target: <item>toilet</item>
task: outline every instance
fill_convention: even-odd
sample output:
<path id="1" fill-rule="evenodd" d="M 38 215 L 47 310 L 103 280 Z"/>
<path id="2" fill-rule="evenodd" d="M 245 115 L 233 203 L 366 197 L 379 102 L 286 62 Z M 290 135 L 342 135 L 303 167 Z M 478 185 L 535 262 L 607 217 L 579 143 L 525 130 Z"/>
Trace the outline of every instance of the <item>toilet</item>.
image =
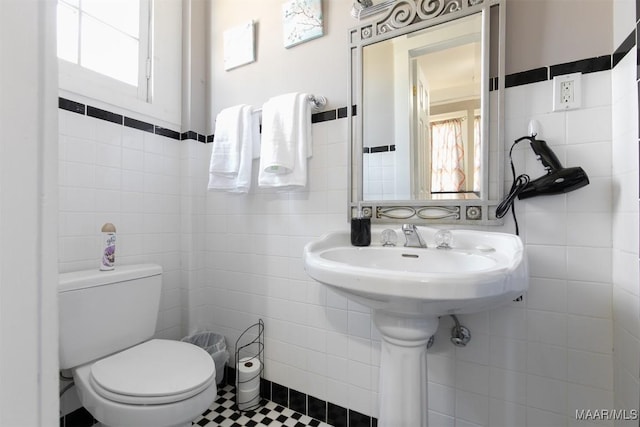
<path id="1" fill-rule="evenodd" d="M 152 339 L 155 332 L 162 285 L 162 268 L 154 263 L 119 267 L 111 271 L 88 270 L 60 274 L 58 291 L 59 301 L 59 334 L 60 370 L 71 369 L 81 403 L 103 426 L 120 427 L 156 427 L 191 426 L 191 422 L 206 410 L 217 397 L 215 362 L 206 351 L 190 343 L 163 339 Z"/>

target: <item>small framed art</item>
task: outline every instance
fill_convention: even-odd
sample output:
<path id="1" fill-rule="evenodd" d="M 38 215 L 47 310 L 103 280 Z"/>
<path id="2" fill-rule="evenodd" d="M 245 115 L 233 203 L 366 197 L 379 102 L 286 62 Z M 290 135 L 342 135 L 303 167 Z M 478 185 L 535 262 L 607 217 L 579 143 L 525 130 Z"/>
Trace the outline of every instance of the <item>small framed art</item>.
<path id="1" fill-rule="evenodd" d="M 288 0 L 283 5 L 283 23 L 284 43 L 285 49 L 322 36 L 323 32 L 322 0 Z"/>
<path id="2" fill-rule="evenodd" d="M 237 67 L 251 63 L 255 61 L 255 47 L 254 22 L 250 21 L 246 23 L 225 31 L 223 35 L 224 51 L 224 69 L 227 71 Z"/>

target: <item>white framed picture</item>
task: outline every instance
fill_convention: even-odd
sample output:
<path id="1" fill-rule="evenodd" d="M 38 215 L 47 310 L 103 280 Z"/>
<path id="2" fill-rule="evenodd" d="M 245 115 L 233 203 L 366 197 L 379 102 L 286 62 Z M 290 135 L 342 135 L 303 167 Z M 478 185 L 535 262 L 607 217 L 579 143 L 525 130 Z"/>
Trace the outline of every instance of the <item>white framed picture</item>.
<path id="1" fill-rule="evenodd" d="M 226 71 L 251 63 L 255 61 L 255 44 L 254 23 L 253 20 L 225 31 L 223 35 L 224 67 Z"/>
<path id="2" fill-rule="evenodd" d="M 283 5 L 283 22 L 284 46 L 288 48 L 319 37 L 323 36 L 323 25 L 322 0 L 288 0 Z"/>

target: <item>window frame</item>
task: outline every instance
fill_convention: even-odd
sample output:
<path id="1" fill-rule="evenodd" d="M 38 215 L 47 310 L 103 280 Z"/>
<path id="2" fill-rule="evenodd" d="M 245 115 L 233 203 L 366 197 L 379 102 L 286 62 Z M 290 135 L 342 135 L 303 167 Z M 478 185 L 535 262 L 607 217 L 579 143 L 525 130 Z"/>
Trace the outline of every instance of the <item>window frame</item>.
<path id="1" fill-rule="evenodd" d="M 140 5 L 140 22 L 138 58 L 138 87 L 134 86 L 127 83 L 58 57 L 59 89 L 109 103 L 125 107 L 129 107 L 140 102 L 147 103 L 152 103 L 152 82 L 153 74 L 152 70 L 153 14 L 153 0 L 138 0 Z"/>

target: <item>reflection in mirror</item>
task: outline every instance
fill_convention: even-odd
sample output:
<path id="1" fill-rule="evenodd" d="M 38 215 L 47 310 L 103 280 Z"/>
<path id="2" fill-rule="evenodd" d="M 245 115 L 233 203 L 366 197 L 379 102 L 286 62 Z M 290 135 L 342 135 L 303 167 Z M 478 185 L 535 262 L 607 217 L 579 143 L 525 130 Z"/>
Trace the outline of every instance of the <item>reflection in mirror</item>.
<path id="1" fill-rule="evenodd" d="M 477 198 L 481 190 L 481 152 L 480 148 L 482 55 L 482 15 L 479 13 L 423 30 L 365 46 L 362 53 L 363 69 L 363 200 L 420 200 L 458 198 Z"/>
<path id="2" fill-rule="evenodd" d="M 349 31 L 351 62 L 350 100 L 353 107 L 349 130 L 352 146 L 350 212 L 362 211 L 375 222 L 426 222 L 484 224 L 501 223 L 495 216 L 495 208 L 502 196 L 502 178 L 504 95 L 504 45 L 505 17 L 504 0 L 396 0 L 383 17 L 363 24 Z"/>

